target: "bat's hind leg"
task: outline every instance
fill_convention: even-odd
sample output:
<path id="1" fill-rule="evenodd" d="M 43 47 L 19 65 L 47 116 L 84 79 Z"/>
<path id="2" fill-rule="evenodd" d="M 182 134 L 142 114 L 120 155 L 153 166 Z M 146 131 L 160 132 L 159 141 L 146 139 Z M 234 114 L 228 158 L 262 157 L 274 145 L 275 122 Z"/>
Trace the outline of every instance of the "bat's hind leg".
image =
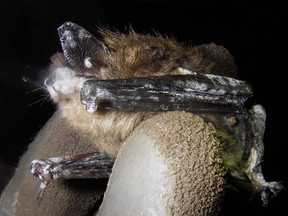
<path id="1" fill-rule="evenodd" d="M 270 182 L 265 181 L 262 171 L 261 164 L 263 157 L 264 151 L 264 147 L 263 138 L 265 129 L 266 115 L 264 108 L 260 105 L 254 105 L 249 111 L 248 117 L 247 121 L 249 130 L 251 131 L 247 132 L 250 140 L 251 140 L 251 146 L 248 159 L 245 168 L 245 172 L 248 177 L 251 181 L 254 193 L 259 193 L 261 197 L 262 202 L 265 207 L 268 203 L 268 199 L 269 195 L 276 196 L 284 187 L 279 183 L 274 181 Z"/>

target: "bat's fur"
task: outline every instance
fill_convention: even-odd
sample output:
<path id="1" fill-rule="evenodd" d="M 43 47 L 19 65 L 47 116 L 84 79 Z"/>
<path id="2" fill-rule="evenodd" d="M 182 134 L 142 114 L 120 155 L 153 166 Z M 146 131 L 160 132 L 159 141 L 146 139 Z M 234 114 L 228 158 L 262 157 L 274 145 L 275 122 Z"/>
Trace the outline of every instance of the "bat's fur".
<path id="1" fill-rule="evenodd" d="M 160 35 L 143 35 L 130 31 L 128 34 L 116 33 L 106 30 L 101 30 L 100 35 L 103 36 L 101 40 L 106 47 L 105 52 L 99 52 L 98 55 L 88 56 L 96 59 L 89 59 L 94 64 L 89 69 L 81 67 L 77 67 L 77 69 L 69 64 L 63 54 L 58 53 L 53 56 L 51 68 L 52 76 L 55 71 L 60 68 L 67 68 L 75 70 L 76 76 L 90 75 L 83 80 L 93 77 L 93 79 L 111 79 L 137 77 L 170 75 L 182 73 L 178 69 L 181 68 L 196 72 L 217 74 L 236 77 L 236 67 L 233 58 L 226 49 L 213 43 L 196 47 L 186 46 L 176 41 Z M 93 140 L 100 150 L 115 157 L 123 141 L 140 122 L 154 114 L 149 112 L 131 112 L 98 110 L 93 114 L 88 113 L 81 104 L 79 98 L 79 87 L 75 88 L 71 93 L 65 94 L 53 88 L 54 82 L 47 85 L 49 93 L 53 99 L 58 105 L 64 116 L 76 127 Z"/>

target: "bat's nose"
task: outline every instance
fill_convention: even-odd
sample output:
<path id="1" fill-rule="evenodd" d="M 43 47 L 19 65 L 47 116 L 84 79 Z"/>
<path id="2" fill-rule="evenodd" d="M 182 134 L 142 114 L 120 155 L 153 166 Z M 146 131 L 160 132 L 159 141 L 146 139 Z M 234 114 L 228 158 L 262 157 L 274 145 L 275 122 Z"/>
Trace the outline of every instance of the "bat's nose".
<path id="1" fill-rule="evenodd" d="M 46 87 L 52 86 L 55 81 L 55 77 L 56 76 L 53 75 L 49 76 L 49 77 L 45 79 L 44 84 Z"/>

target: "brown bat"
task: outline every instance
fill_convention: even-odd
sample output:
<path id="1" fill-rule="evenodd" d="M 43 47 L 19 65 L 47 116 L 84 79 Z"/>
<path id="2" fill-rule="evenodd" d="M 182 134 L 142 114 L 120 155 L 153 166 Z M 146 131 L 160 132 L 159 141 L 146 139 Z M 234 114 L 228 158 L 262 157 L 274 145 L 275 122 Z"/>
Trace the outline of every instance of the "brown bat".
<path id="1" fill-rule="evenodd" d="M 81 27 L 71 22 L 66 22 L 58 30 L 63 52 L 55 54 L 51 59 L 50 76 L 45 80 L 45 84 L 51 97 L 58 107 L 63 117 L 75 128 L 97 146 L 97 152 L 87 154 L 35 160 L 31 162 L 31 172 L 42 180 L 40 188 L 40 198 L 51 179 L 95 178 L 106 178 L 110 175 L 114 162 L 123 144 L 143 122 L 161 115 L 161 113 L 182 111 L 195 114 L 204 119 L 206 123 L 212 123 L 216 129 L 224 166 L 228 173 L 235 178 L 251 182 L 253 190 L 260 193 L 264 205 L 266 206 L 270 192 L 275 195 L 281 190 L 282 186 L 276 182 L 266 182 L 261 171 L 261 163 L 263 155 L 264 146 L 262 141 L 265 128 L 266 115 L 262 105 L 255 105 L 250 109 L 246 107 L 246 100 L 252 96 L 251 86 L 245 82 L 237 79 L 237 70 L 232 56 L 224 47 L 213 44 L 207 44 L 194 47 L 184 45 L 176 41 L 160 35 L 144 35 L 136 33 L 132 30 L 128 33 L 124 34 L 103 29 L 99 31 L 99 40 Z"/>

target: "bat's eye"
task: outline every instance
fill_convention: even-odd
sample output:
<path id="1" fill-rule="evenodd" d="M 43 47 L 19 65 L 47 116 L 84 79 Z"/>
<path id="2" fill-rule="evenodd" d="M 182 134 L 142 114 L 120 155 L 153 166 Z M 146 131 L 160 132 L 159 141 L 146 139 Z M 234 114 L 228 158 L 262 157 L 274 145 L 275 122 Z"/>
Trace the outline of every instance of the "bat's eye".
<path id="1" fill-rule="evenodd" d="M 151 47 L 149 51 L 149 55 L 152 56 L 152 59 L 156 59 L 154 60 L 159 59 L 163 56 L 163 54 L 162 50 L 157 47 Z"/>

